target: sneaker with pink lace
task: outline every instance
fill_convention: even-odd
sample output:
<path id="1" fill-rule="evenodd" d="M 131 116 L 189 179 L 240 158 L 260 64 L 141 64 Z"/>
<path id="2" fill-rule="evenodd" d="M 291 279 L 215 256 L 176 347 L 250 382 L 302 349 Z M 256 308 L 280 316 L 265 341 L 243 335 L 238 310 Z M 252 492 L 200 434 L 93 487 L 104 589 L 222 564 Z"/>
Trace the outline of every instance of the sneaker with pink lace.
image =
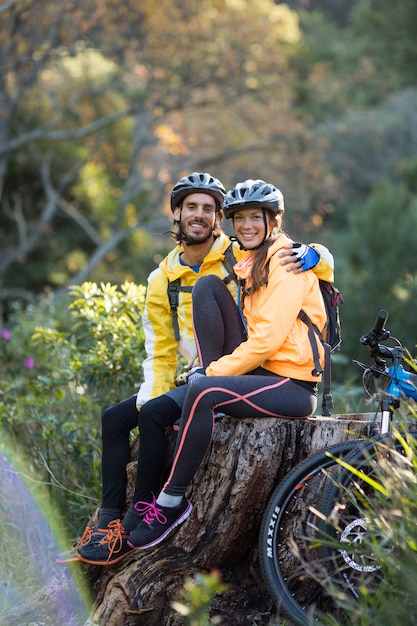
<path id="1" fill-rule="evenodd" d="M 183 497 L 181 503 L 176 507 L 163 507 L 157 504 L 155 498 L 151 504 L 147 503 L 139 502 L 134 506 L 138 512 L 144 512 L 144 516 L 143 520 L 130 534 L 127 543 L 132 549 L 143 549 L 155 546 L 164 540 L 170 533 L 190 516 L 193 507 L 191 503 L 187 498 Z M 145 513 L 143 505 L 147 505 Z"/>

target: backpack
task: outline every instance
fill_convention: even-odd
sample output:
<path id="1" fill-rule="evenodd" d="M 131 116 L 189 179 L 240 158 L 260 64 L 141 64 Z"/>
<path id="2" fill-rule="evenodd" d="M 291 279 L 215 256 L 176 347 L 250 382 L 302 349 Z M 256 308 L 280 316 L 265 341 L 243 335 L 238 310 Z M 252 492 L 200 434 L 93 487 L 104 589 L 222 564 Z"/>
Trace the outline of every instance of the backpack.
<path id="1" fill-rule="evenodd" d="M 322 334 L 315 324 L 313 324 L 307 314 L 302 309 L 298 316 L 308 327 L 308 333 L 313 353 L 315 367 L 312 374 L 316 376 L 323 373 L 323 389 L 322 412 L 322 416 L 331 416 L 330 409 L 334 407 L 331 392 L 331 354 L 341 346 L 341 326 L 339 308 L 339 304 L 343 303 L 343 298 L 339 290 L 332 284 L 319 278 L 319 285 L 324 302 L 327 315 L 327 321 L 325 327 L 326 339 Z M 324 347 L 325 355 L 324 369 L 320 366 L 319 355 L 317 345 L 317 337 Z"/>
<path id="2" fill-rule="evenodd" d="M 167 292 L 172 316 L 174 331 L 176 341 L 180 341 L 180 335 L 178 321 L 178 315 L 177 310 L 179 302 L 179 293 L 184 292 L 191 293 L 193 288 L 192 286 L 182 286 L 180 277 L 173 281 L 168 281 Z M 227 272 L 226 276 L 223 278 L 223 282 L 227 285 L 233 280 L 238 281 L 234 272 L 233 267 L 237 262 L 233 252 L 233 244 L 230 244 L 224 254 L 223 264 Z"/>

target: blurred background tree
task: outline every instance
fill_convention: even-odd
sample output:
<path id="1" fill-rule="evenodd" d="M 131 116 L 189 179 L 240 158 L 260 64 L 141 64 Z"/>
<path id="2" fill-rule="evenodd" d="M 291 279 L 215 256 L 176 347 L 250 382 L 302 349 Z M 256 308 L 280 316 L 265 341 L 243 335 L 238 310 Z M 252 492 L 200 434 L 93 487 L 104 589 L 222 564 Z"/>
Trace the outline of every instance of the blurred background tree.
<path id="1" fill-rule="evenodd" d="M 172 245 L 169 194 L 175 180 L 193 170 L 210 171 L 229 187 L 246 178 L 264 177 L 283 189 L 287 209 L 284 229 L 296 240 L 324 242 L 335 255 L 336 283 L 345 298 L 341 311 L 343 331 L 342 349 L 333 360 L 334 393 L 339 412 L 363 409 L 363 394 L 352 358 L 367 358 L 357 339 L 370 328 L 380 307 L 390 313 L 388 326 L 414 354 L 417 335 L 412 307 L 417 295 L 417 264 L 414 245 L 417 222 L 417 10 L 415 0 L 393 4 L 387 0 L 290 0 L 286 4 L 269 0 L 105 0 L 58 2 L 51 0 L 0 0 L 0 453 L 12 448 L 11 458 L 24 457 L 28 480 L 47 487 L 54 503 L 53 521 L 75 538 L 100 500 L 100 411 L 137 390 L 144 351 L 140 318 L 146 277 Z M 12 545 L 12 563 L 21 544 Z M 1 553 L 9 548 L 7 535 Z"/>
<path id="2" fill-rule="evenodd" d="M 127 281 L 143 285 L 148 274 L 171 246 L 169 194 L 173 183 L 186 172 L 206 169 L 222 179 L 227 187 L 248 177 L 262 177 L 281 187 L 287 203 L 285 229 L 295 239 L 324 242 L 335 255 L 337 283 L 346 302 L 342 305 L 343 343 L 332 374 L 340 383 L 359 379 L 350 359 L 361 356 L 358 338 L 370 327 L 379 308 L 388 309 L 393 332 L 413 351 L 417 340 L 411 305 L 415 298 L 417 265 L 413 251 L 416 215 L 417 171 L 416 3 L 408 0 L 394 7 L 386 0 L 356 0 L 352 2 L 321 0 L 292 0 L 285 4 L 271 0 L 201 0 L 124 2 L 91 0 L 57 3 L 50 0 L 13 0 L 0 4 L 0 311 L 3 326 L 14 320 L 15 303 L 31 303 L 22 313 L 30 317 L 38 297 L 46 293 L 62 299 L 70 287 L 87 281 L 120 285 Z"/>
<path id="3" fill-rule="evenodd" d="M 288 58 L 300 37 L 296 15 L 285 6 L 263 0 L 252 3 L 249 14 L 242 3 L 216 2 L 142 2 L 139 10 L 135 3 L 102 2 L 70 3 L 58 8 L 54 3 L 35 0 L 29 3 L 13 2 L 3 11 L 1 61 L 2 101 L 0 171 L 2 195 L 0 275 L 5 288 L 55 289 L 90 278 L 134 279 L 142 282 L 169 243 L 170 222 L 166 208 L 170 187 L 184 171 L 210 168 L 227 181 L 244 174 L 257 154 L 272 146 L 270 131 L 283 135 L 290 122 L 291 91 Z M 274 122 L 264 124 L 266 110 Z M 262 162 L 255 169 L 254 175 L 262 171 Z M 261 43 L 274 53 L 266 55 Z M 242 167 L 236 159 L 242 154 Z M 286 160 L 282 150 L 279 160 Z"/>

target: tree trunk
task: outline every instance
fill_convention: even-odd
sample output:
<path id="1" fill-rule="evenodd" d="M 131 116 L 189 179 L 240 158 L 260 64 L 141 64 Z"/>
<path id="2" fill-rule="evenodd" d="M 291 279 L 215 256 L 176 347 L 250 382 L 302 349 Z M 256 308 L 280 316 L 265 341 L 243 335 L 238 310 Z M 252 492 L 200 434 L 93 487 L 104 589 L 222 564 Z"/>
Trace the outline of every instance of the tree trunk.
<path id="1" fill-rule="evenodd" d="M 109 567 L 85 566 L 87 574 L 93 585 L 96 600 L 87 625 L 97 624 L 108 626 L 173 626 L 181 623 L 170 603 L 180 598 L 185 578 L 202 571 L 220 570 L 224 582 L 229 585 L 229 590 L 214 601 L 212 611 L 223 618 L 221 623 L 232 626 L 270 623 L 272 604 L 262 584 L 257 555 L 257 541 L 262 515 L 272 491 L 280 479 L 309 454 L 338 442 L 372 434 L 373 422 L 362 414 L 303 420 L 277 419 L 235 419 L 227 416 L 216 422 L 212 445 L 187 494 L 194 506 L 191 516 L 172 536 L 155 548 L 132 553 L 117 565 Z M 129 479 L 128 496 L 132 494 L 136 462 L 128 466 Z"/>

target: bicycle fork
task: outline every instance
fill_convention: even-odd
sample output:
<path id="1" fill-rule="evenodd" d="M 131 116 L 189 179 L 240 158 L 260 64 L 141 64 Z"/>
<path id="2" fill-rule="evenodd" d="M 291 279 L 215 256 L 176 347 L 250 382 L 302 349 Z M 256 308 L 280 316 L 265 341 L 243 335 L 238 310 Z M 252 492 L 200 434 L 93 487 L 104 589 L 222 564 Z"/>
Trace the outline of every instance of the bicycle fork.
<path id="1" fill-rule="evenodd" d="M 390 427 L 393 414 L 395 410 L 399 407 L 400 403 L 399 399 L 390 395 L 386 395 L 383 399 L 381 405 L 381 421 L 380 434 L 386 434 L 390 432 Z"/>

